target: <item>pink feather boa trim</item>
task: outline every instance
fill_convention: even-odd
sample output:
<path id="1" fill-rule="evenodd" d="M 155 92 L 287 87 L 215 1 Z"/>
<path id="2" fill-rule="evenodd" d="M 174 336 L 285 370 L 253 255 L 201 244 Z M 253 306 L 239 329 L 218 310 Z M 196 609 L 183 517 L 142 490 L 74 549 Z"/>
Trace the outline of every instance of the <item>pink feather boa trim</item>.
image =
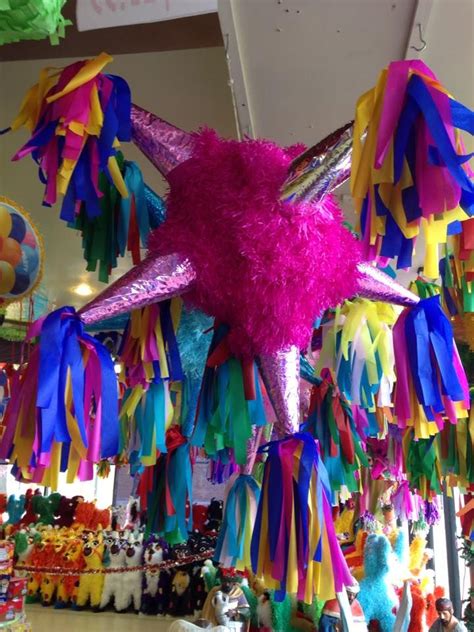
<path id="1" fill-rule="evenodd" d="M 176 252 L 190 258 L 197 272 L 197 282 L 187 298 L 195 306 L 231 327 L 230 347 L 239 356 L 255 356 L 293 345 L 303 348 L 308 344 L 314 319 L 326 309 L 335 306 L 355 292 L 358 275 L 356 266 L 362 259 L 359 243 L 342 224 L 344 216 L 333 198 L 327 198 L 322 204 L 280 203 L 279 193 L 296 149 L 284 150 L 272 142 L 257 140 L 234 141 L 220 139 L 214 131 L 204 130 L 197 134 L 193 157 L 173 170 L 169 176 L 170 188 L 167 203 L 167 221 L 150 236 L 149 250 L 158 255 Z"/>

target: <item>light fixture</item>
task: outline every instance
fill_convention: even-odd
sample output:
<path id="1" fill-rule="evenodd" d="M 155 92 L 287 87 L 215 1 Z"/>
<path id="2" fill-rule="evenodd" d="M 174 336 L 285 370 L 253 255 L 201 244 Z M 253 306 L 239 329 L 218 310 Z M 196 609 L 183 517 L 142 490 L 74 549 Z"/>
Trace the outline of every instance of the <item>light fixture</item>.
<path id="1" fill-rule="evenodd" d="M 82 282 L 72 290 L 77 295 L 85 297 L 93 294 L 93 290 L 89 284 L 84 282 Z"/>

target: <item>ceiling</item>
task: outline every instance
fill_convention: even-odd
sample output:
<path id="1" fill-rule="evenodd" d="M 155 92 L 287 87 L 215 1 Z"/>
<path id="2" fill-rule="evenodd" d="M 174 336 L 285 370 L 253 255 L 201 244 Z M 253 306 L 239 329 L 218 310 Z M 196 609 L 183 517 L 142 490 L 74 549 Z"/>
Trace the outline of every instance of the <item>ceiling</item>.
<path id="1" fill-rule="evenodd" d="M 183 37 L 182 20 L 128 28 L 129 37 L 110 37 L 117 28 L 85 34 L 74 32 L 74 47 L 65 40 L 62 56 L 86 56 L 92 54 L 90 38 L 95 36 L 94 51 L 99 53 L 106 38 L 112 52 L 133 53 L 117 55 L 111 71 L 130 81 L 135 102 L 186 129 L 194 129 L 204 124 L 214 127 L 223 135 L 235 136 L 234 111 L 229 84 L 232 89 L 241 133 L 253 136 L 264 136 L 285 144 L 301 141 L 312 144 L 353 117 L 354 104 L 358 96 L 373 85 L 381 68 L 392 59 L 421 56 L 434 70 L 457 98 L 472 107 L 474 100 L 474 52 L 473 48 L 474 4 L 471 0 L 280 0 L 219 0 L 219 14 L 222 36 L 216 28 L 216 15 L 187 18 L 189 38 Z M 69 291 L 81 280 L 88 280 L 97 291 L 99 287 L 93 275 L 84 273 L 79 236 L 59 222 L 57 209 L 46 209 L 41 206 L 42 188 L 36 179 L 36 169 L 30 160 L 11 165 L 8 158 L 26 137 L 11 134 L 0 138 L 0 193 L 15 199 L 29 209 L 45 236 L 46 256 L 45 284 L 50 297 L 57 303 L 79 304 L 80 300 Z M 6 126 L 14 114 L 24 92 L 37 78 L 40 68 L 46 65 L 65 65 L 68 58 L 37 61 L 0 61 L 0 80 L 3 88 L 0 100 L 0 127 Z M 164 184 L 145 159 L 132 147 L 126 147 L 126 157 L 138 159 L 150 185 L 162 192 Z M 32 43 L 29 52 L 22 48 L 21 57 L 56 56 L 56 52 L 44 43 Z M 411 46 L 421 47 L 418 23 L 428 47 L 419 54 Z M 342 191 L 343 203 L 349 218 L 353 220 L 350 202 Z M 160 34 L 167 32 L 166 51 L 160 50 Z M 18 59 L 8 46 L 2 59 Z M 127 268 L 131 262 L 123 261 L 119 273 Z M 148 35 L 139 41 L 146 27 Z"/>

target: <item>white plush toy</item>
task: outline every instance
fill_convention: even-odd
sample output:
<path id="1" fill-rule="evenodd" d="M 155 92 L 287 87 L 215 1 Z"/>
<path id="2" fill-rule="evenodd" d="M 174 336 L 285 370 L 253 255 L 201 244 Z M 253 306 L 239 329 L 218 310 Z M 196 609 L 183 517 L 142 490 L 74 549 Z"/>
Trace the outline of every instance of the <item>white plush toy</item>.
<path id="1" fill-rule="evenodd" d="M 157 596 L 160 574 L 160 568 L 148 568 L 145 573 L 145 583 L 144 594 L 153 599 Z M 145 551 L 144 558 L 144 563 L 151 566 L 160 565 L 163 561 L 163 547 L 157 542 L 149 544 Z"/>
<path id="2" fill-rule="evenodd" d="M 120 612 L 126 610 L 132 603 L 135 611 L 139 612 L 141 607 L 142 588 L 143 570 L 132 570 L 122 573 L 121 589 L 116 600 L 116 610 Z M 125 548 L 126 557 L 124 565 L 128 568 L 141 567 L 143 563 L 143 534 L 135 535 L 132 534 Z"/>
<path id="3" fill-rule="evenodd" d="M 101 599 L 100 608 L 101 609 L 105 608 L 113 597 L 116 610 L 121 600 L 121 594 L 124 577 L 124 573 L 112 573 L 105 573 L 104 585 Z M 109 557 L 110 561 L 108 568 L 113 569 L 123 568 L 125 564 L 126 553 L 117 537 L 113 542 L 108 544 Z"/>
<path id="4" fill-rule="evenodd" d="M 174 621 L 168 629 L 168 632 L 202 632 L 203 628 L 194 624 L 190 622 L 183 620 Z M 206 628 L 204 628 L 208 632 L 231 632 L 229 628 L 225 626 L 218 625 Z"/>

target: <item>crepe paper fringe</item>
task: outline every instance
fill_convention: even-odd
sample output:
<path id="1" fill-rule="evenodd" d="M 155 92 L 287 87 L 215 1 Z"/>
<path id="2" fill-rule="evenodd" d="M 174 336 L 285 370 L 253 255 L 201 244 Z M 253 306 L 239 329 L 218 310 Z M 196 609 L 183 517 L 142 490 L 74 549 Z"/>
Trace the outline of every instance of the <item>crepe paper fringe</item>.
<path id="1" fill-rule="evenodd" d="M 394 61 L 380 75 L 376 86 L 360 97 L 356 107 L 352 161 L 351 190 L 360 218 L 364 254 L 367 259 L 376 259 L 382 264 L 393 258 L 397 258 L 397 268 L 411 268 L 415 242 L 422 229 L 426 237 L 425 274 L 430 278 L 438 277 L 438 245 L 446 243 L 448 234 L 460 232 L 460 223 L 468 219 L 474 209 L 474 189 L 460 133 L 464 130 L 472 135 L 474 128 L 474 113 L 452 98 L 433 73 L 421 60 Z"/>
<path id="2" fill-rule="evenodd" d="M 358 472 L 361 465 L 368 467 L 368 461 L 364 452 L 365 434 L 355 425 L 351 407 L 341 395 L 332 380 L 330 372 L 326 370 L 321 376 L 325 378 L 320 384 L 312 387 L 308 416 L 302 428 L 305 431 L 310 433 L 318 441 L 333 493 L 338 492 L 344 488 L 351 492 L 357 492 L 359 488 Z"/>
<path id="3" fill-rule="evenodd" d="M 77 478 L 82 481 L 93 479 L 94 464 L 115 456 L 118 451 L 118 389 L 113 363 L 107 350 L 95 339 L 84 332 L 83 325 L 73 308 L 66 307 L 55 311 L 31 326 L 29 337 L 39 336 L 39 344 L 34 347 L 28 364 L 16 374 L 11 390 L 11 397 L 3 422 L 5 428 L 0 445 L 1 458 L 14 462 L 14 474 L 21 480 L 57 488 L 59 471 L 67 473 L 67 481 L 72 482 Z"/>
<path id="4" fill-rule="evenodd" d="M 234 568 L 239 571 L 243 571 L 251 567 L 250 549 L 252 536 L 260 493 L 260 487 L 251 475 L 236 474 L 229 481 L 226 491 L 226 498 L 222 522 L 215 551 L 214 560 L 226 568 Z"/>
<path id="5" fill-rule="evenodd" d="M 315 441 L 309 434 L 299 433 L 267 445 L 260 449 L 268 454 L 251 547 L 252 570 L 264 581 L 267 588 L 276 590 L 275 599 L 280 602 L 287 593 L 296 595 L 299 600 L 311 604 L 315 595 L 324 600 L 332 598 L 352 581 L 349 571 L 337 540 L 332 519 L 329 481 Z"/>
<path id="6" fill-rule="evenodd" d="M 12 158 L 17 161 L 30 153 L 39 167 L 40 180 L 46 184 L 43 203 L 50 207 L 63 195 L 61 218 L 68 222 L 73 222 L 80 206 L 84 205 L 88 219 L 101 216 L 99 177 L 102 172 L 115 186 L 123 198 L 127 198 L 128 192 L 117 162 L 116 156 L 120 141 L 129 141 L 131 137 L 131 99 L 129 87 L 124 80 L 116 76 L 103 74 L 102 70 L 113 59 L 104 52 L 94 59 L 77 62 L 61 70 L 44 69 L 40 74 L 39 83 L 32 87 L 24 98 L 20 111 L 12 125 L 13 131 L 25 125 L 32 133 L 31 139 Z"/>
<path id="7" fill-rule="evenodd" d="M 204 447 L 207 455 L 215 458 L 224 450 L 232 449 L 237 464 L 245 465 L 247 461 L 247 442 L 253 435 L 252 426 L 265 426 L 266 418 L 257 367 L 254 361 L 240 361 L 230 353 L 228 345 L 228 327 L 221 325 L 215 329 L 202 382 L 194 432 L 191 442 L 193 446 Z"/>
<path id="8" fill-rule="evenodd" d="M 70 220 L 70 227 L 81 232 L 83 249 L 88 271 L 98 271 L 98 279 L 106 284 L 112 271 L 118 264 L 118 257 L 124 257 L 129 251 L 134 265 L 141 262 L 141 249 L 146 249 L 150 230 L 150 220 L 142 174 L 137 164 L 125 160 L 119 151 L 116 157 L 118 168 L 128 191 L 128 196 L 124 198 L 104 172 L 99 175 L 100 204 L 100 215 L 89 216 L 86 204 L 81 204 L 78 211 Z"/>
<path id="9" fill-rule="evenodd" d="M 399 428 L 414 427 L 416 438 L 426 438 L 440 431 L 444 426 L 445 420 L 455 425 L 458 419 L 467 417 L 469 406 L 469 390 L 467 380 L 453 337 L 451 324 L 441 308 L 439 296 L 433 296 L 402 312 L 393 330 L 397 384 L 394 400 L 394 410 Z"/>
<path id="10" fill-rule="evenodd" d="M 0 45 L 27 40 L 41 40 L 49 38 L 51 45 L 58 45 L 61 38 L 65 38 L 65 27 L 72 24 L 71 20 L 66 20 L 61 13 L 66 0 L 10 0 L 3 0 L 0 4 Z"/>
<path id="11" fill-rule="evenodd" d="M 146 467 L 141 476 L 139 487 L 142 508 L 147 511 L 146 537 L 152 533 L 160 535 L 170 544 L 176 544 L 187 541 L 189 532 L 192 527 L 192 473 L 189 444 L 181 434 L 178 427 L 174 426 L 166 432 L 166 453 L 161 455 L 155 466 Z M 191 511 L 186 511 L 189 505 Z"/>

